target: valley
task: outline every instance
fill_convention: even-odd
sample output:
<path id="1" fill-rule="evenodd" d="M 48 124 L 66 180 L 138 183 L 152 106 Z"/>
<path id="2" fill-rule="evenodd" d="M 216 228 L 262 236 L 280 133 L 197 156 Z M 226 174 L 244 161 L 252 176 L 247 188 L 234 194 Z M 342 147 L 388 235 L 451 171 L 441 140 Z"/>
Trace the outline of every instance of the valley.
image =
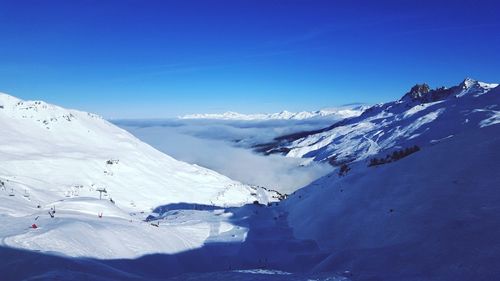
<path id="1" fill-rule="evenodd" d="M 308 277 L 324 280 L 400 280 L 406 276 L 428 280 L 488 279 L 498 275 L 496 239 L 500 233 L 496 217 L 500 193 L 496 188 L 500 180 L 500 130 L 498 117 L 500 97 L 498 85 L 468 79 L 447 91 L 415 87 L 398 101 L 375 105 L 352 117 L 297 123 L 227 123 L 206 120 L 194 125 L 167 126 L 170 121 L 113 121 L 136 136 L 93 114 L 67 109 L 37 101 L 24 101 L 5 94 L 0 95 L 0 122 L 3 129 L 0 156 L 1 203 L 0 218 L 1 255 L 7 260 L 0 268 L 7 280 L 60 278 L 75 278 L 136 280 L 147 279 L 270 278 L 277 280 L 299 280 Z M 216 171 L 201 167 L 196 156 L 190 165 L 163 154 L 178 141 L 181 136 L 203 146 L 212 146 L 213 155 L 219 153 L 239 169 L 244 167 L 244 157 L 228 153 L 232 149 L 254 156 L 252 150 L 261 142 L 258 159 L 270 157 L 276 162 L 292 160 L 284 170 L 303 169 L 311 176 L 302 185 L 288 190 L 233 180 Z M 24 271 L 12 269 L 31 266 L 31 259 L 41 260 L 44 266 Z M 322 172 L 314 175 L 312 167 L 322 167 Z M 173 140 L 162 142 L 172 133 L 177 134 Z M 151 271 L 150 263 L 162 265 Z M 250 171 L 259 177 L 260 171 L 256 168 Z M 202 155 L 209 150 L 203 148 L 197 154 Z M 216 126 L 220 132 L 210 134 Z M 274 167 L 272 173 L 281 171 Z"/>

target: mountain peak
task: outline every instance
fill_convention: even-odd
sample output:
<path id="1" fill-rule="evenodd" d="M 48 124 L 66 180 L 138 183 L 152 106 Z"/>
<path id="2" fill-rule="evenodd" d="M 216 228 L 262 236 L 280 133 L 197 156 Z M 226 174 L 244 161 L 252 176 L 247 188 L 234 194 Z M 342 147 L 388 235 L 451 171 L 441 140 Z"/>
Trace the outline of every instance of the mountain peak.
<path id="1" fill-rule="evenodd" d="M 463 81 L 459 86 L 464 89 L 467 89 L 479 83 L 478 81 L 469 77 L 466 77 Z"/>
<path id="2" fill-rule="evenodd" d="M 492 84 L 481 82 L 477 80 L 467 77 L 459 84 L 450 88 L 443 87 L 431 89 L 428 84 L 417 84 L 410 89 L 400 100 L 400 101 L 425 103 L 438 101 L 443 100 L 450 97 L 461 97 L 469 95 L 477 96 L 487 92 L 492 89 L 498 86 L 498 84 Z"/>
<path id="3" fill-rule="evenodd" d="M 409 93 L 411 94 L 418 95 L 425 94 L 429 92 L 431 90 L 429 85 L 425 83 L 421 84 L 417 84 L 411 88 Z"/>
<path id="4" fill-rule="evenodd" d="M 411 88 L 409 92 L 408 92 L 403 96 L 401 100 L 418 100 L 422 98 L 431 91 L 431 89 L 429 85 L 425 83 L 421 84 L 417 84 Z"/>

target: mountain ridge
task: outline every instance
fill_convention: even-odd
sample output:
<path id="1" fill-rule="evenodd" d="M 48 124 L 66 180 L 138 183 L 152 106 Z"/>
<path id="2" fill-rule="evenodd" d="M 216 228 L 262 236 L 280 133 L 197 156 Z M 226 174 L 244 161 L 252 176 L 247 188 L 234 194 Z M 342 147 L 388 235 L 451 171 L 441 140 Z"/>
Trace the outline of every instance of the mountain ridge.
<path id="1" fill-rule="evenodd" d="M 309 132 L 302 132 L 276 138 L 273 142 L 256 146 L 257 151 L 267 154 L 280 153 L 290 157 L 309 158 L 315 161 L 327 161 L 335 166 L 368 158 L 395 148 L 412 146 L 416 144 L 427 145 L 430 141 L 444 138 L 457 133 L 462 128 L 470 127 L 468 116 L 477 116 L 477 124 L 497 115 L 500 95 L 496 94 L 499 90 L 498 84 L 489 84 L 468 78 L 458 85 L 447 89 L 443 87 L 434 89 L 425 84 L 417 84 L 399 100 L 375 105 L 367 109 L 358 116 L 341 120 L 326 128 Z M 441 123 L 443 127 L 438 130 L 429 124 L 434 122 Z M 457 119 L 461 119 L 464 124 L 460 124 Z"/>

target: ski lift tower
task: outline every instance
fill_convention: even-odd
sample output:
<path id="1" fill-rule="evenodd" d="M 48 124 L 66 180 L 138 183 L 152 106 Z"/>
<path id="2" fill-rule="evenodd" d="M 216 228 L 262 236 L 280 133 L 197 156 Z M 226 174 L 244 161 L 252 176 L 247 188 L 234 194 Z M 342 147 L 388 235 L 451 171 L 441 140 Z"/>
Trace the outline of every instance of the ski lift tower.
<path id="1" fill-rule="evenodd" d="M 107 192 L 106 188 L 99 188 L 95 190 L 100 193 L 99 199 L 101 200 L 102 198 L 102 193 L 107 193 Z"/>

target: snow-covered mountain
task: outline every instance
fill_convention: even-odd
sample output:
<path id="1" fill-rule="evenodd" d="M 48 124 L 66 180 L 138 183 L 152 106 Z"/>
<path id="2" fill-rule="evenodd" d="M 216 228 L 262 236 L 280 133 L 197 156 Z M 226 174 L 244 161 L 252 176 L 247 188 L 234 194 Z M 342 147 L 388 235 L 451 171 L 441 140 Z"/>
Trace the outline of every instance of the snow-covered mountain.
<path id="1" fill-rule="evenodd" d="M 362 160 L 349 164 L 349 170 L 341 176 L 336 171 L 299 190 L 280 204 L 297 239 L 311 239 L 318 243 L 318 251 L 327 254 L 313 267 L 312 272 L 347 272 L 351 280 L 451 280 L 496 280 L 500 275 L 500 219 L 498 214 L 500 198 L 500 116 L 489 109 L 481 109 L 464 112 L 457 108 L 457 113 L 462 112 L 465 116 L 453 115 L 459 125 L 469 118 L 467 127 L 453 132 L 454 136 L 430 143 L 418 151 L 391 163 L 369 166 Z M 500 92 L 496 90 L 470 99 L 485 98 L 490 106 L 498 104 Z M 427 123 L 428 131 L 445 128 L 442 123 Z"/>
<path id="2" fill-rule="evenodd" d="M 500 97 L 498 85 L 481 82 L 468 78 L 458 85 L 450 88 L 443 88 L 432 89 L 426 84 L 416 85 L 398 101 L 378 104 L 367 109 L 360 116 L 344 119 L 327 128 L 315 131 L 298 133 L 277 138 L 274 142 L 258 146 L 258 150 L 267 153 L 282 153 L 289 157 L 299 157 L 306 158 L 312 161 L 327 161 L 334 165 L 339 165 L 369 158 L 379 154 L 392 153 L 396 150 L 405 150 L 415 146 L 424 147 L 438 143 L 475 129 L 479 126 L 486 127 L 500 122 Z"/>
<path id="3" fill-rule="evenodd" d="M 498 188 L 500 181 L 500 87 L 467 79 L 458 86 L 433 90 L 425 85 L 417 85 L 399 101 L 374 106 L 360 116 L 347 119 L 322 130 L 291 135 L 278 139 L 271 149 L 289 152 L 298 147 L 290 146 L 309 138 L 328 143 L 309 152 L 325 152 L 324 158 L 311 155 L 309 159 L 319 161 L 330 160 L 341 167 L 292 194 L 286 200 L 268 205 L 253 204 L 238 208 L 216 208 L 194 204 L 173 204 L 159 207 L 147 218 L 134 207 L 97 199 L 92 185 L 66 192 L 42 179 L 3 177 L 0 186 L 0 240 L 2 245 L 81 256 L 99 257 L 105 259 L 61 259 L 45 254 L 8 249 L 0 252 L 0 257 L 8 262 L 0 263 L 0 271 L 11 280 L 33 278 L 37 280 L 60 278 L 110 280 L 165 279 L 173 276 L 175 280 L 256 280 L 414 280 L 496 280 L 500 274 L 500 225 L 498 215 L 500 196 Z M 62 158 L 78 158 L 82 152 L 72 154 L 77 148 L 64 146 L 66 139 L 37 140 L 6 138 L 21 143 L 20 149 L 10 142 L 2 142 L 1 157 L 9 161 L 0 171 L 17 169 L 9 166 L 24 164 L 30 169 L 42 169 L 43 165 L 29 166 L 44 153 Z M 61 122 L 73 122 L 81 116 L 74 113 L 69 121 L 62 121 L 58 113 L 52 122 L 37 121 L 24 114 L 15 117 L 0 115 L 2 120 L 19 119 L 11 129 L 26 128 L 21 121 L 36 124 L 24 131 L 25 135 L 54 132 Z M 136 159 L 137 152 L 132 159 L 121 154 L 105 161 L 113 177 L 119 173 L 118 165 Z M 115 257 L 136 257 L 148 253 L 177 253 L 172 255 L 153 255 L 131 260 L 106 260 Z M 29 141 L 39 144 L 42 154 L 24 151 Z M 130 141 L 130 135 L 118 129 L 121 142 L 113 141 L 119 147 Z M 34 203 L 47 194 L 49 203 L 37 208 Z M 62 149 L 59 154 L 43 147 L 55 146 Z M 52 219 L 46 212 L 55 207 L 58 211 Z M 188 171 L 176 176 L 180 178 L 194 176 Z M 93 138 L 77 143 L 83 147 L 93 146 L 85 142 Z M 31 222 L 40 226 L 36 229 L 26 228 Z M 82 168 L 83 173 L 93 176 L 93 172 Z M 105 213 L 102 218 L 97 218 L 96 211 Z M 37 173 L 20 169 L 17 173 Z M 68 175 L 79 174 L 74 168 Z M 151 169 L 147 161 L 140 164 Z M 98 144 L 106 140 L 92 139 Z M 16 196 L 9 196 L 12 187 Z M 47 176 L 56 177 L 47 171 Z"/>
<path id="4" fill-rule="evenodd" d="M 181 236 L 194 237 L 191 242 L 182 237 L 165 242 L 166 238 L 156 237 L 160 240 L 140 239 L 152 231 L 140 223 L 156 206 L 179 202 L 223 206 L 236 206 L 257 201 L 264 203 L 274 200 L 272 192 L 240 183 L 208 169 L 178 161 L 142 142 L 127 132 L 93 114 L 66 109 L 39 101 L 24 101 L 5 94 L 0 94 L 0 202 L 0 223 L 9 227 L 0 229 L 0 236 L 5 244 L 16 247 L 59 252 L 77 256 L 118 257 L 128 257 L 151 252 L 169 252 L 181 250 L 202 244 L 210 227 L 206 223 L 195 226 L 202 230 Z M 92 247 L 88 246 L 90 237 L 108 244 L 112 236 L 123 237 L 104 248 L 99 242 Z M 48 214 L 52 208 L 57 209 L 56 219 L 51 219 Z M 34 232 L 27 229 L 34 222 L 41 227 Z M 181 227 L 169 229 L 170 233 L 188 231 Z M 132 228 L 128 235 L 117 235 L 125 228 Z M 114 220 L 103 223 L 98 214 Z M 130 248 L 122 248 L 121 243 L 132 243 Z M 155 232 L 154 237 L 163 235 Z"/>
<path id="5" fill-rule="evenodd" d="M 281 148 L 287 148 L 290 157 L 306 157 L 318 161 L 328 161 L 341 167 L 330 174 L 297 191 L 280 204 L 281 211 L 286 214 L 288 226 L 292 228 L 295 239 L 312 240 L 318 244 L 318 255 L 325 254 L 312 268 L 311 272 L 343 272 L 353 280 L 496 280 L 500 274 L 500 220 L 498 215 L 500 196 L 500 87 L 496 85 L 467 79 L 458 86 L 431 90 L 426 84 L 413 87 L 401 100 L 374 106 L 358 117 L 345 120 L 319 132 L 290 136 L 281 140 L 287 142 Z"/>
<path id="6" fill-rule="evenodd" d="M 192 114 L 177 117 L 180 119 L 204 119 L 227 120 L 263 121 L 264 120 L 303 120 L 315 118 L 321 118 L 342 119 L 357 116 L 361 114 L 368 107 L 363 105 L 354 105 L 352 106 L 347 106 L 324 109 L 316 111 L 307 111 L 295 112 L 283 111 L 278 113 L 248 114 L 243 114 L 235 112 L 227 112 L 219 114 Z"/>

